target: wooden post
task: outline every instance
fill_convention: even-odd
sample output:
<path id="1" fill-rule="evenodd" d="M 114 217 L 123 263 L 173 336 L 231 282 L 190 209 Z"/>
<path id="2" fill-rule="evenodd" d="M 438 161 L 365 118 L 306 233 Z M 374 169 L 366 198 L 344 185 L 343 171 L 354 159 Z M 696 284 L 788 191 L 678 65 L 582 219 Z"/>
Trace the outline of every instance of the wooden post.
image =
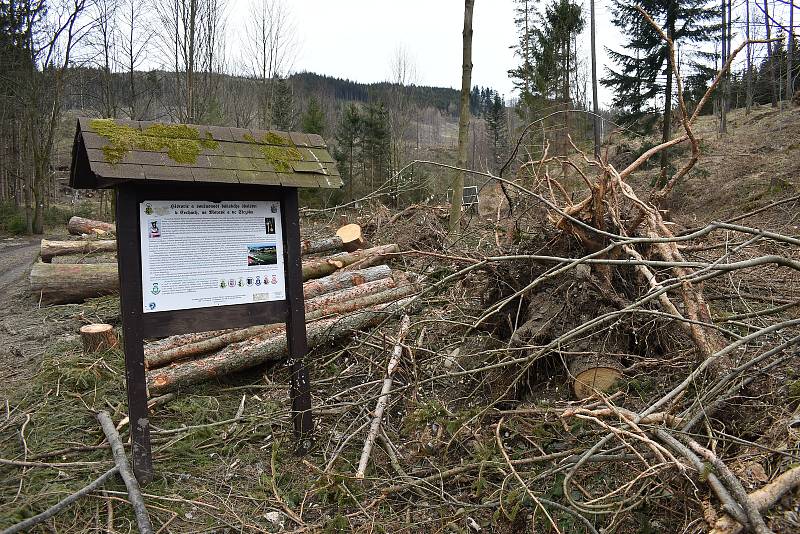
<path id="1" fill-rule="evenodd" d="M 153 480 L 153 473 L 144 360 L 142 308 L 143 304 L 139 228 L 139 208 L 135 188 L 130 185 L 121 185 L 116 188 L 116 220 L 123 222 L 118 230 L 117 248 L 122 322 L 128 404 L 128 412 L 131 428 L 132 456 L 133 471 L 139 483 L 143 485 Z"/>
<path id="2" fill-rule="evenodd" d="M 313 422 L 311 408 L 310 380 L 305 360 L 308 349 L 307 344 L 300 249 L 300 230 L 298 200 L 298 192 L 296 188 L 282 188 L 282 209 L 281 210 L 284 247 L 284 258 L 286 299 L 289 308 L 286 325 L 289 358 L 287 363 L 291 366 L 291 402 L 297 454 L 302 455 L 308 452 L 312 445 Z"/>

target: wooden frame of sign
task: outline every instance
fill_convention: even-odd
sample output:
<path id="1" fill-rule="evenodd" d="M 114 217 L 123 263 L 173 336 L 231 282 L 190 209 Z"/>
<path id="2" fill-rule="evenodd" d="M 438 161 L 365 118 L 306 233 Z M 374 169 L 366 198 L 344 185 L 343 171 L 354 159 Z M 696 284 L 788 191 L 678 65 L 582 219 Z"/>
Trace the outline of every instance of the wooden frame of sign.
<path id="1" fill-rule="evenodd" d="M 198 184 L 191 187 L 166 184 L 145 184 L 141 182 L 131 182 L 116 187 L 118 261 L 121 293 L 121 307 L 127 390 L 131 433 L 133 468 L 138 480 L 147 483 L 153 476 L 143 345 L 145 339 L 194 332 L 285 322 L 291 373 L 291 403 L 298 454 L 304 454 L 310 447 L 313 427 L 309 377 L 304 358 L 307 352 L 300 247 L 298 193 L 296 188 L 253 186 L 226 184 Z M 140 206 L 143 202 L 160 200 L 221 202 L 240 199 L 279 201 L 281 205 L 281 218 L 286 296 L 285 300 L 148 313 L 143 313 L 142 259 L 140 238 Z"/>
<path id="2" fill-rule="evenodd" d="M 70 186 L 77 189 L 115 188 L 117 241 L 123 339 L 134 473 L 142 484 L 153 478 L 143 340 L 185 333 L 285 322 L 289 363 L 291 370 L 291 401 L 297 453 L 306 453 L 312 444 L 310 382 L 304 359 L 307 349 L 300 248 L 298 188 L 335 189 L 343 185 L 335 163 L 321 135 L 205 125 L 181 125 L 128 120 L 79 118 L 73 147 Z"/>

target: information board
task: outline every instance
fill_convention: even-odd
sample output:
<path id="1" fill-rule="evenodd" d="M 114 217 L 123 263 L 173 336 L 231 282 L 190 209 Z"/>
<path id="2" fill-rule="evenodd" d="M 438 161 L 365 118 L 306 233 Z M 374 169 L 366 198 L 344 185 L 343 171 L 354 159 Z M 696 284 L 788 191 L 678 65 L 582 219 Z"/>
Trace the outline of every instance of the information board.
<path id="1" fill-rule="evenodd" d="M 156 200 L 140 202 L 140 236 L 142 271 L 143 309 L 145 313 L 245 304 L 286 299 L 280 201 L 170 201 Z"/>

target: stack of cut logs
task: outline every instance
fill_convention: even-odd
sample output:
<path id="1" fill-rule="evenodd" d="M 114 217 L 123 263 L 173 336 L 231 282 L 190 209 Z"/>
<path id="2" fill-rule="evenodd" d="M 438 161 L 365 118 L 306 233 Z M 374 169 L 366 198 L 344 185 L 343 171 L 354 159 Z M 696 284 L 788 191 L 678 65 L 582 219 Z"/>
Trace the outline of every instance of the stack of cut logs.
<path id="1" fill-rule="evenodd" d="M 366 248 L 359 225 L 350 224 L 340 228 L 333 237 L 320 240 L 303 240 L 301 246 L 308 345 L 312 347 L 347 336 L 354 331 L 372 326 L 409 302 L 421 288 L 412 274 L 392 270 L 384 261 L 399 250 L 396 243 Z M 150 395 L 156 395 L 287 356 L 287 345 L 284 324 L 256 326 L 244 329 L 207 332 L 174 336 L 149 343 L 144 349 Z M 73 217 L 69 225 L 70 232 L 82 236 L 78 241 L 41 241 L 41 262 L 34 263 L 30 277 L 31 287 L 44 303 L 80 302 L 87 298 L 116 293 L 118 289 L 117 263 L 78 263 L 82 259 L 93 254 L 115 252 L 116 240 L 101 239 L 114 232 L 113 225 Z M 71 263 L 51 263 L 55 257 L 70 258 Z"/>

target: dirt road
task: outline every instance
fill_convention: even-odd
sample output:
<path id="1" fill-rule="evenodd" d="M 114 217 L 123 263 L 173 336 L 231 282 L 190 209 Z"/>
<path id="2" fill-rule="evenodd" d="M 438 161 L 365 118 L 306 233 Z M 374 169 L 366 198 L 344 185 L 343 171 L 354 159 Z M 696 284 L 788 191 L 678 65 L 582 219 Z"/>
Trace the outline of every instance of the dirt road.
<path id="1" fill-rule="evenodd" d="M 0 306 L 4 306 L 28 288 L 27 277 L 31 264 L 36 260 L 39 248 L 39 239 L 21 239 L 11 238 L 9 239 L 0 239 Z"/>
<path id="2" fill-rule="evenodd" d="M 40 359 L 41 349 L 35 345 L 38 341 L 36 331 L 41 331 L 41 324 L 37 327 L 31 314 L 34 305 L 26 294 L 29 288 L 27 277 L 31 265 L 37 258 L 39 247 L 39 239 L 8 239 L 0 238 L 0 370 L 0 399 L 6 398 L 15 384 L 34 373 Z"/>

